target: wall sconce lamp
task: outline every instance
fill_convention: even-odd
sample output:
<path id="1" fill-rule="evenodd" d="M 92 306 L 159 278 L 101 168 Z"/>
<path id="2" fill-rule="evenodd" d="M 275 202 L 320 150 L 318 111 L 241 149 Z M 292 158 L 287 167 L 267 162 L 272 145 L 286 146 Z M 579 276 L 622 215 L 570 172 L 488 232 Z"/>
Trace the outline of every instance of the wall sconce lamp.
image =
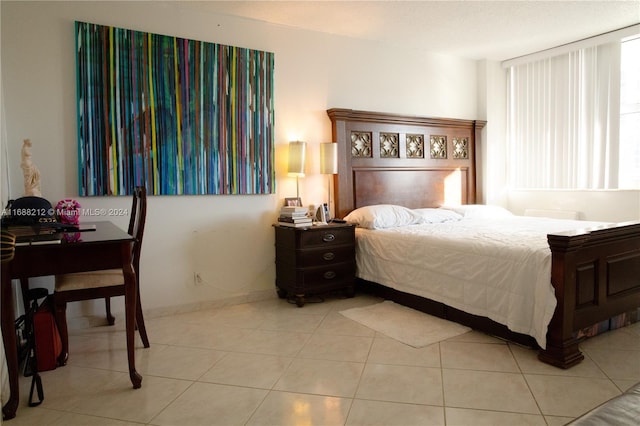
<path id="1" fill-rule="evenodd" d="M 306 142 L 297 141 L 293 141 L 289 143 L 288 171 L 288 175 L 296 178 L 296 197 L 300 199 L 299 190 L 299 178 L 305 176 Z"/>
<path id="2" fill-rule="evenodd" d="M 320 173 L 330 175 L 328 178 L 328 203 L 327 207 L 330 217 L 331 209 L 331 201 L 332 185 L 333 175 L 338 173 L 337 158 L 337 143 L 322 143 L 320 146 Z"/>

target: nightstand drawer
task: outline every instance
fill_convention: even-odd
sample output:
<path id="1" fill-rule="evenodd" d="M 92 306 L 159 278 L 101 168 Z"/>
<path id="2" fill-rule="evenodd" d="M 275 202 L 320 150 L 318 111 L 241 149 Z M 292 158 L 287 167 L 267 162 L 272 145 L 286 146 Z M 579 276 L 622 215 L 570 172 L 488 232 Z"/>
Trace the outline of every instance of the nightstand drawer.
<path id="1" fill-rule="evenodd" d="M 341 246 L 329 246 L 321 249 L 305 250 L 298 251 L 302 267 L 330 265 L 345 262 L 351 262 L 355 261 L 355 253 L 352 245 Z"/>
<path id="2" fill-rule="evenodd" d="M 346 262 L 322 267 L 300 268 L 293 268 L 288 265 L 277 263 L 276 266 L 277 270 L 276 283 L 281 288 L 292 290 L 296 293 L 316 293 L 321 292 L 334 284 L 343 284 L 352 285 L 355 278 L 355 262 Z"/>
<path id="3" fill-rule="evenodd" d="M 320 227 L 310 232 L 305 232 L 300 234 L 300 244 L 298 248 L 308 248 L 316 246 L 331 245 L 343 245 L 354 244 L 355 239 L 353 230 L 348 228 Z"/>
<path id="4" fill-rule="evenodd" d="M 353 282 L 355 271 L 355 263 L 343 263 L 328 267 L 312 268 L 305 269 L 301 272 L 303 276 L 302 280 L 309 289 L 317 289 L 316 291 L 326 286 L 331 286 L 334 284 L 342 283 L 346 281 Z"/>
<path id="5" fill-rule="evenodd" d="M 289 250 L 286 248 L 276 246 L 276 263 L 287 264 L 293 267 L 298 268 L 322 266 L 346 262 L 355 262 L 355 254 L 353 245 L 346 245 L 338 246 L 332 245 L 330 246 L 300 250 Z"/>

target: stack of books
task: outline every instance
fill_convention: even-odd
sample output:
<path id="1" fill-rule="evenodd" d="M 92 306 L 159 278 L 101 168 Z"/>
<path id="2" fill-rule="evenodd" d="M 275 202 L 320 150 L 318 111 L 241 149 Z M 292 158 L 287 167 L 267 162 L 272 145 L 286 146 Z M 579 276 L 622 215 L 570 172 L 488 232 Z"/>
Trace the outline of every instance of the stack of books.
<path id="1" fill-rule="evenodd" d="M 312 220 L 307 214 L 308 212 L 306 207 L 284 206 L 281 210 L 278 219 L 278 224 L 283 226 L 298 227 L 307 227 L 312 225 Z"/>

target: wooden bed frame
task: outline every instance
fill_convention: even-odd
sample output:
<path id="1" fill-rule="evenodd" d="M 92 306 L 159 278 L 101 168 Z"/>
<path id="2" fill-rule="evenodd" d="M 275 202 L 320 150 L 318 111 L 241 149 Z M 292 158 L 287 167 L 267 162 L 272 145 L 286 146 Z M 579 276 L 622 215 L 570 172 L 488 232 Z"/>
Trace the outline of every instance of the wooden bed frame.
<path id="1" fill-rule="evenodd" d="M 411 208 L 436 207 L 448 203 L 474 204 L 483 202 L 476 176 L 483 121 L 433 118 L 331 108 L 328 113 L 332 123 L 333 140 L 338 143 L 338 174 L 334 176 L 336 217 L 343 217 L 355 208 L 376 204 L 396 204 Z M 549 235 L 548 240 L 552 255 L 551 280 L 558 304 L 548 328 L 546 349 L 539 351 L 539 360 L 562 368 L 568 368 L 580 362 L 584 357 L 578 347 L 578 331 L 620 314 L 637 310 L 640 306 L 640 222 L 631 222 L 603 228 L 584 229 Z M 401 292 L 375 283 L 358 283 L 384 297 L 438 316 L 462 323 L 476 329 L 535 347 L 535 341 L 532 337 L 509 331 L 506 327 L 487 318 L 469 314 L 437 302 Z"/>

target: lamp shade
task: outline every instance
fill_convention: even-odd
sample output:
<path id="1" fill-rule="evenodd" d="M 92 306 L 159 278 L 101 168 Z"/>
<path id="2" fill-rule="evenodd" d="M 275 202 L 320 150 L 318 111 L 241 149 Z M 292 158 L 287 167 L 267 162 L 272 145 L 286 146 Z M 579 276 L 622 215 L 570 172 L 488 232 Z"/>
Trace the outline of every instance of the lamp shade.
<path id="1" fill-rule="evenodd" d="M 289 143 L 288 171 L 289 176 L 304 177 L 305 175 L 306 146 L 306 143 L 299 141 Z"/>
<path id="2" fill-rule="evenodd" d="M 321 143 L 320 146 L 320 174 L 338 174 L 337 161 L 337 143 Z"/>

